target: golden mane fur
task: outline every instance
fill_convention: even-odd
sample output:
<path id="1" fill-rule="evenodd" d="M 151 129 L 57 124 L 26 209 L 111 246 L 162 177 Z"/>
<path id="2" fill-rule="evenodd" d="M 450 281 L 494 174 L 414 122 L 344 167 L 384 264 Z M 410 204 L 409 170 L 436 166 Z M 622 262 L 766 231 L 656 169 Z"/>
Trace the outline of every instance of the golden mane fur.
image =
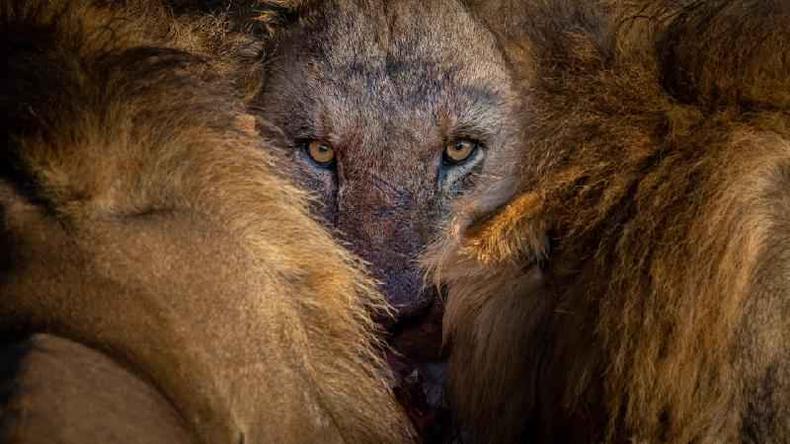
<path id="1" fill-rule="evenodd" d="M 111 8 L 105 2 L 5 0 L 0 8 L 8 73 L 1 95 L 9 143 L 0 153 L 0 250 L 0 326 L 7 332 L 49 332 L 103 351 L 155 385 L 174 405 L 202 443 L 269 442 L 407 442 L 410 431 L 387 386 L 388 378 L 371 316 L 387 307 L 353 258 L 307 215 L 306 197 L 277 173 L 276 161 L 254 132 L 243 102 L 262 70 L 244 58 L 247 42 L 227 33 L 222 17 L 180 21 L 152 2 L 130 1 Z"/>

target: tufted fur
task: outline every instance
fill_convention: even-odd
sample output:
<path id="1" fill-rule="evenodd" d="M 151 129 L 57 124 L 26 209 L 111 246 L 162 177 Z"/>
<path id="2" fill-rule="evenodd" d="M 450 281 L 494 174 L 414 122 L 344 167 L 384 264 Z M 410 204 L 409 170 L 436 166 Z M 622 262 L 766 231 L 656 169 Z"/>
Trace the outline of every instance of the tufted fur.
<path id="1" fill-rule="evenodd" d="M 451 352 L 451 374 L 455 405 L 482 442 L 508 442 L 529 437 L 540 442 L 786 442 L 790 437 L 790 235 L 790 64 L 790 12 L 786 2 L 737 0 L 639 2 L 533 1 L 471 2 L 500 35 L 520 83 L 526 127 L 517 183 L 491 185 L 459 206 L 454 229 L 428 256 L 437 280 L 450 286 L 444 329 Z"/>
<path id="2" fill-rule="evenodd" d="M 0 325 L 7 333 L 50 332 L 99 350 L 157 388 L 172 404 L 201 442 L 404 442 L 410 433 L 389 391 L 371 314 L 386 307 L 351 257 L 308 217 L 304 195 L 276 174 L 275 160 L 252 131 L 252 118 L 244 114 L 243 95 L 257 80 L 244 64 L 241 44 L 225 38 L 222 23 L 175 21 L 162 9 L 147 2 L 130 1 L 112 9 L 102 2 L 36 1 L 2 1 L 0 15 L 8 72 L 0 94 L 9 144 L 0 151 Z M 5 423 L 6 438 L 24 440 L 24 423 Z M 8 408 L 25 408 L 24 393 L 15 394 L 21 402 Z"/>

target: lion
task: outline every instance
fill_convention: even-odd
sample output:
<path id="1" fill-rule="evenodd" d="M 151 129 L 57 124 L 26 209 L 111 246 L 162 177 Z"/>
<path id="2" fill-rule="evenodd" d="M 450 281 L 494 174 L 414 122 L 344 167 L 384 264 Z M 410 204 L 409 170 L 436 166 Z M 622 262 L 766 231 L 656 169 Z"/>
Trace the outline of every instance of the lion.
<path id="1" fill-rule="evenodd" d="M 394 319 L 385 320 L 387 339 L 394 349 L 389 358 L 397 376 L 398 394 L 424 440 L 442 440 L 451 426 L 443 392 L 445 354 L 441 347 L 442 294 L 426 282 L 419 260 L 426 246 L 442 235 L 452 216 L 453 204 L 485 177 L 511 177 L 519 124 L 517 96 L 508 66 L 491 30 L 459 0 L 339 0 L 319 2 L 306 1 L 292 10 L 273 38 L 264 45 L 264 84 L 250 102 L 250 111 L 260 116 L 259 132 L 266 138 L 283 141 L 276 145 L 286 158 L 296 181 L 314 196 L 313 212 L 320 221 L 364 260 L 396 312 Z"/>
<path id="2" fill-rule="evenodd" d="M 106 436 L 137 442 L 257 443 L 262 442 L 410 442 L 412 431 L 392 393 L 375 318 L 385 318 L 388 306 L 355 258 L 310 217 L 307 196 L 281 174 L 271 141 L 260 138 L 245 102 L 260 80 L 260 62 L 244 59 L 250 47 L 224 33 L 220 17 L 178 21 L 156 2 L 132 0 L 118 4 L 63 0 L 3 0 L 0 12 L 8 70 L 1 91 L 8 143 L 0 161 L 0 327 L 3 333 L 3 355 L 19 364 L 4 362 L 3 442 L 101 442 Z M 68 384 L 75 399 L 52 400 L 60 382 Z M 106 418 L 87 416 L 96 405 L 112 406 Z M 118 389 L 108 384 L 123 384 L 131 395 L 109 398 Z M 85 411 L 57 410 L 62 406 L 87 406 Z M 148 405 L 151 412 L 125 411 Z"/>
<path id="3" fill-rule="evenodd" d="M 456 204 L 455 220 L 444 239 L 435 243 L 425 258 L 436 282 L 448 288 L 443 338 L 450 351 L 450 381 L 453 405 L 478 442 L 787 442 L 790 437 L 790 122 L 790 10 L 785 2 L 741 0 L 681 1 L 514 1 L 470 3 L 499 36 L 520 91 L 523 128 L 517 174 L 510 180 L 488 179 Z"/>

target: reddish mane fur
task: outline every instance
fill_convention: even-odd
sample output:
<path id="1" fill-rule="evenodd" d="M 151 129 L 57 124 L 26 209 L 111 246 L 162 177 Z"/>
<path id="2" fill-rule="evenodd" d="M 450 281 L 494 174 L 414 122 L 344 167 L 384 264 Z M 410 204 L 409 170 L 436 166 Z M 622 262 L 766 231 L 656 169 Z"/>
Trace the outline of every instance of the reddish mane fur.
<path id="1" fill-rule="evenodd" d="M 661 4 L 543 1 L 476 5 L 500 34 L 523 87 L 525 132 L 521 171 L 515 189 L 473 196 L 459 212 L 454 233 L 434 246 L 428 258 L 437 280 L 450 287 L 444 330 L 450 347 L 454 398 L 462 418 L 473 426 L 482 442 L 508 442 L 527 436 L 543 441 L 616 442 L 782 442 L 790 435 L 790 281 L 790 64 L 790 17 L 786 2 L 722 1 L 701 2 L 666 1 Z M 481 214 L 479 202 L 506 202 L 502 211 Z"/>

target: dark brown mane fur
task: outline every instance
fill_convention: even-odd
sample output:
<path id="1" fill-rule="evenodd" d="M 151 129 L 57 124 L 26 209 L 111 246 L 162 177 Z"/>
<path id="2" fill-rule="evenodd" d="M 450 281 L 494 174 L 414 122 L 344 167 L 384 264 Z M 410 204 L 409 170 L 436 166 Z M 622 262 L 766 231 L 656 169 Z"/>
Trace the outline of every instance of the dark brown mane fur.
<path id="1" fill-rule="evenodd" d="M 476 427 L 482 441 L 507 442 L 526 435 L 546 441 L 727 442 L 784 442 L 790 435 L 787 419 L 790 415 L 790 242 L 790 12 L 785 1 L 720 1 L 696 2 L 515 2 L 483 7 L 494 29 L 498 27 L 522 83 L 526 126 L 520 182 L 509 194 L 474 196 L 461 211 L 455 234 L 436 246 L 430 258 L 438 280 L 450 286 L 444 331 L 452 351 L 454 394 L 461 416 Z M 496 201 L 509 201 L 500 212 L 481 218 L 474 201 Z M 503 27 L 498 16 L 514 21 Z"/>

